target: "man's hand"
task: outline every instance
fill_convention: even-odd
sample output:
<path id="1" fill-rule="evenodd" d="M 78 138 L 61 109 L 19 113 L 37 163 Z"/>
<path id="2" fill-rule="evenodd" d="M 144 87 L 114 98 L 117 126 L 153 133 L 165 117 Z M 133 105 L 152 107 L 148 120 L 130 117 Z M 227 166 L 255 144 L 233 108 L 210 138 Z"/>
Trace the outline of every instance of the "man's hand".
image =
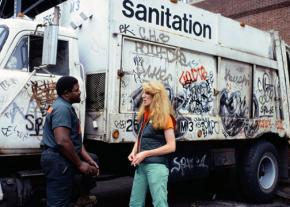
<path id="1" fill-rule="evenodd" d="M 98 176 L 99 174 L 99 167 L 98 165 L 86 150 L 84 146 L 82 146 L 80 154 L 82 159 L 88 164 L 92 167 L 94 168 L 94 172 L 93 174 L 89 174 L 93 176 Z"/>
<path id="2" fill-rule="evenodd" d="M 99 173 L 99 168 L 98 164 L 93 160 L 91 160 L 87 162 L 89 163 L 89 164 L 97 169 L 97 172 L 96 174 L 98 177 Z"/>
<path id="3" fill-rule="evenodd" d="M 99 173 L 99 169 L 95 166 L 93 166 L 86 162 L 82 161 L 81 161 L 80 165 L 78 166 L 78 170 L 79 169 L 81 173 L 88 175 L 92 175 L 92 176 L 100 174 Z"/>

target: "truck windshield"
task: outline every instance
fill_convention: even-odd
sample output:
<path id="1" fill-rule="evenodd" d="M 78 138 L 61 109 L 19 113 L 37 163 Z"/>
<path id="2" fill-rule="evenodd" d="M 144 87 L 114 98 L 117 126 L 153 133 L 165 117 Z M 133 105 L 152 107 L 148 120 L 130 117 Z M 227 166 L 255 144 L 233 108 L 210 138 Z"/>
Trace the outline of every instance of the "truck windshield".
<path id="1" fill-rule="evenodd" d="M 6 40 L 8 36 L 8 29 L 7 27 L 2 25 L 1 27 L 0 25 L 0 53 Z"/>

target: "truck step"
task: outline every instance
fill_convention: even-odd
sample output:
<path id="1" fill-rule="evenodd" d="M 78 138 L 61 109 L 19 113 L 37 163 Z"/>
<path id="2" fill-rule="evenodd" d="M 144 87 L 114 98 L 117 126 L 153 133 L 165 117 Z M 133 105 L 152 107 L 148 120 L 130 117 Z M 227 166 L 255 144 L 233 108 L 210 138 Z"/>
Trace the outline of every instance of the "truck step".
<path id="1" fill-rule="evenodd" d="M 99 181 L 103 181 L 115 178 L 117 176 L 113 174 L 100 174 L 97 178 L 96 180 Z"/>
<path id="2" fill-rule="evenodd" d="M 290 177 L 286 178 L 288 179 L 281 179 L 279 180 L 279 184 L 278 188 L 276 192 L 276 195 L 281 198 L 284 199 L 290 200 Z"/>
<path id="3" fill-rule="evenodd" d="M 18 171 L 17 173 L 17 176 L 22 177 L 22 178 L 29 177 L 44 176 L 44 173 L 40 170 L 26 170 L 22 171 Z M 97 177 L 97 181 L 108 180 L 116 177 L 116 175 L 112 174 L 102 174 Z"/>
<path id="4" fill-rule="evenodd" d="M 290 200 L 290 186 L 286 187 L 281 187 L 277 190 L 276 195 L 284 199 Z"/>
<path id="5" fill-rule="evenodd" d="M 21 171 L 18 171 L 17 174 L 18 176 L 23 178 L 27 177 L 31 177 L 44 176 L 44 173 L 40 170 L 25 170 Z"/>
<path id="6" fill-rule="evenodd" d="M 290 177 L 286 179 L 280 179 L 279 181 L 280 185 L 289 185 L 290 187 Z"/>

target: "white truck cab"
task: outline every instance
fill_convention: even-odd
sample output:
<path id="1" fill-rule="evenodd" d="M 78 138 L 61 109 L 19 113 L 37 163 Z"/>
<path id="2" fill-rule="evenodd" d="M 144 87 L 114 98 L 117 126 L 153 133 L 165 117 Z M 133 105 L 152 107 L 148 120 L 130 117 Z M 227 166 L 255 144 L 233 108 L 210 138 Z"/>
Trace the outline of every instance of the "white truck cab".
<path id="1" fill-rule="evenodd" d="M 78 60 L 77 41 L 76 37 L 71 29 L 60 28 L 58 39 L 58 49 L 56 65 L 49 66 L 45 69 L 38 68 L 42 63 L 43 39 L 43 28 L 40 28 L 38 23 L 31 20 L 26 20 L 18 18 L 14 19 L 1 20 L 1 44 L 0 61 L 1 75 L 0 79 L 1 91 L 0 121 L 1 125 L 1 133 L 0 140 L 1 155 L 28 154 L 39 153 L 40 149 L 40 142 L 42 138 L 42 128 L 47 108 L 56 99 L 55 85 L 57 78 L 64 75 L 73 75 L 81 79 L 81 72 L 79 63 L 71 60 Z"/>

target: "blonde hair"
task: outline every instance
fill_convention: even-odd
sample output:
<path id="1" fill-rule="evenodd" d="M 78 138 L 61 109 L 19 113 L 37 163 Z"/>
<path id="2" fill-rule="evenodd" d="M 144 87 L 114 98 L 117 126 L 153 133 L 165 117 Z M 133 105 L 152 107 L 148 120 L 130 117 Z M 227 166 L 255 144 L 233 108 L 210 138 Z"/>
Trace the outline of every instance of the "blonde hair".
<path id="1" fill-rule="evenodd" d="M 153 96 L 153 98 L 152 102 L 149 107 L 150 115 L 150 119 L 152 122 L 152 126 L 157 129 L 164 129 L 166 126 L 169 115 L 173 115 L 173 111 L 172 106 L 169 100 L 168 95 L 164 86 L 161 82 L 155 81 L 150 81 L 152 82 L 147 82 L 143 84 L 143 93 L 147 93 Z M 137 118 L 137 121 L 141 119 L 145 111 L 145 107 L 142 102 L 139 110 Z"/>

